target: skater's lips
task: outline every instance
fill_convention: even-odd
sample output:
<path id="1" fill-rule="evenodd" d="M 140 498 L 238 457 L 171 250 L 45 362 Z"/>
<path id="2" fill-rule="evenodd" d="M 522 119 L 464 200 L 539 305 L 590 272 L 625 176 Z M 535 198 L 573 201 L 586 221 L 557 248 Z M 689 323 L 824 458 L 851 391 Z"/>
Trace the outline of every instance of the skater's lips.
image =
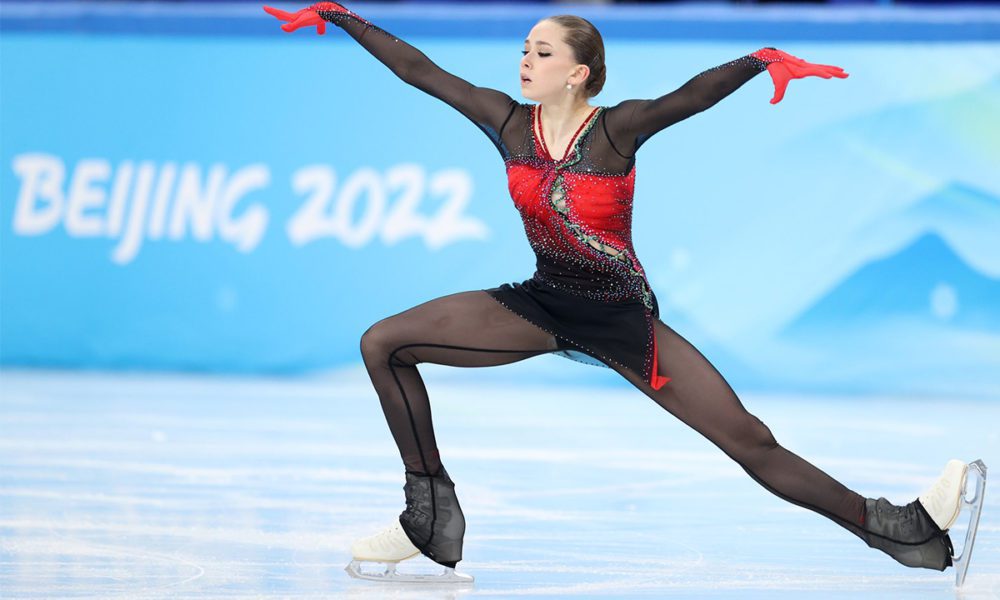
<path id="1" fill-rule="evenodd" d="M 524 83 L 529 82 L 532 80 L 525 75 L 523 73 L 521 76 L 521 82 Z"/>

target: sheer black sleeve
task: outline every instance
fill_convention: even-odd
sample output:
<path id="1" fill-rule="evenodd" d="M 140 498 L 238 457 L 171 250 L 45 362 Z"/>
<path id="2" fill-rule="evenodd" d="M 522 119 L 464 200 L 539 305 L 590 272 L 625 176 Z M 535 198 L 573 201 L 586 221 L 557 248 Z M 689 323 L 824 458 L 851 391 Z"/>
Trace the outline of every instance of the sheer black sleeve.
<path id="1" fill-rule="evenodd" d="M 631 156 L 648 139 L 660 130 L 705 110 L 716 104 L 758 74 L 766 69 L 766 63 L 752 56 L 748 55 L 704 71 L 691 79 L 678 89 L 653 100 L 626 100 L 607 110 L 605 116 L 607 134 L 613 145 L 623 156 Z"/>
<path id="2" fill-rule="evenodd" d="M 340 12 L 318 10 L 318 14 L 324 19 L 336 25 L 345 31 L 403 81 L 450 105 L 469 119 L 487 134 L 498 147 L 503 126 L 519 103 L 501 91 L 474 85 L 442 69 L 416 48 L 350 11 Z"/>

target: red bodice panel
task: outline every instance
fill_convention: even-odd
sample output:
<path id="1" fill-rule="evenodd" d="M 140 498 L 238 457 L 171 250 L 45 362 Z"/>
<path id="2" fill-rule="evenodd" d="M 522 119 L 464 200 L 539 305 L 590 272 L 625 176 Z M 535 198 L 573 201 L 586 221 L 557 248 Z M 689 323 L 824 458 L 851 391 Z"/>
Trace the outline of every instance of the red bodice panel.
<path id="1" fill-rule="evenodd" d="M 537 268 L 534 278 L 559 289 L 601 301 L 641 301 L 649 319 L 652 351 L 651 385 L 657 390 L 670 379 L 656 374 L 656 346 L 652 328 L 652 317 L 657 315 L 658 309 L 643 269 L 636 257 L 631 238 L 632 210 L 635 170 L 634 166 L 624 175 L 600 173 L 587 169 L 575 170 L 581 157 L 577 142 L 591 130 L 602 107 L 596 107 L 569 144 L 566 157 L 558 161 L 551 159 L 543 141 L 535 134 L 535 157 L 512 157 L 506 160 L 509 192 L 522 219 L 529 242 L 537 257 Z"/>

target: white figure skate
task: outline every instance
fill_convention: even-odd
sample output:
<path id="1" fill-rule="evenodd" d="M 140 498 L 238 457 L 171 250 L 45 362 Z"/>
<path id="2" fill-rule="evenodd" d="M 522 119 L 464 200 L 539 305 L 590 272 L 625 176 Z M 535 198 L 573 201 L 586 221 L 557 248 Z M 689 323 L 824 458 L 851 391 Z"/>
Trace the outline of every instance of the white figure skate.
<path id="1" fill-rule="evenodd" d="M 956 570 L 956 587 L 962 586 L 966 576 L 983 505 L 987 467 L 980 459 L 968 464 L 958 460 L 950 460 L 940 478 L 930 489 L 919 497 L 920 503 L 938 526 L 943 530 L 949 530 L 958 518 L 963 507 L 970 509 L 970 515 L 964 543 L 960 553 L 954 554 L 952 559 Z M 975 492 L 971 499 L 967 498 L 969 474 L 975 476 Z"/>
<path id="2" fill-rule="evenodd" d="M 360 539 L 353 543 L 351 549 L 353 557 L 345 569 L 351 576 L 362 579 L 414 583 L 454 583 L 467 584 L 475 581 L 471 575 L 456 573 L 453 568 L 435 565 L 445 570 L 437 573 L 422 573 L 396 572 L 399 562 L 418 556 L 421 552 L 413 544 L 403 530 L 397 519 L 393 524 L 373 536 Z M 374 570 L 370 570 L 362 563 L 375 563 L 379 566 Z"/>

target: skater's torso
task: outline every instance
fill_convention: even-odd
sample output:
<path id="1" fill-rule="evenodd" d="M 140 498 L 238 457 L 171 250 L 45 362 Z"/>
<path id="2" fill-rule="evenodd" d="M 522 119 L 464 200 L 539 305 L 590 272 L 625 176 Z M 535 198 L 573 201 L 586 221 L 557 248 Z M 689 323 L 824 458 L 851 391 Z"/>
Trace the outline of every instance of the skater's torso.
<path id="1" fill-rule="evenodd" d="M 529 242 L 536 255 L 536 280 L 565 291 L 604 301 L 640 301 L 652 311 L 654 302 L 644 271 L 635 254 L 631 238 L 632 205 L 635 173 L 634 158 L 618 154 L 606 134 L 602 118 L 605 107 L 594 107 L 569 142 L 562 157 L 554 160 L 541 134 L 538 105 L 521 104 L 512 114 L 501 133 L 510 194 L 521 216 Z"/>

